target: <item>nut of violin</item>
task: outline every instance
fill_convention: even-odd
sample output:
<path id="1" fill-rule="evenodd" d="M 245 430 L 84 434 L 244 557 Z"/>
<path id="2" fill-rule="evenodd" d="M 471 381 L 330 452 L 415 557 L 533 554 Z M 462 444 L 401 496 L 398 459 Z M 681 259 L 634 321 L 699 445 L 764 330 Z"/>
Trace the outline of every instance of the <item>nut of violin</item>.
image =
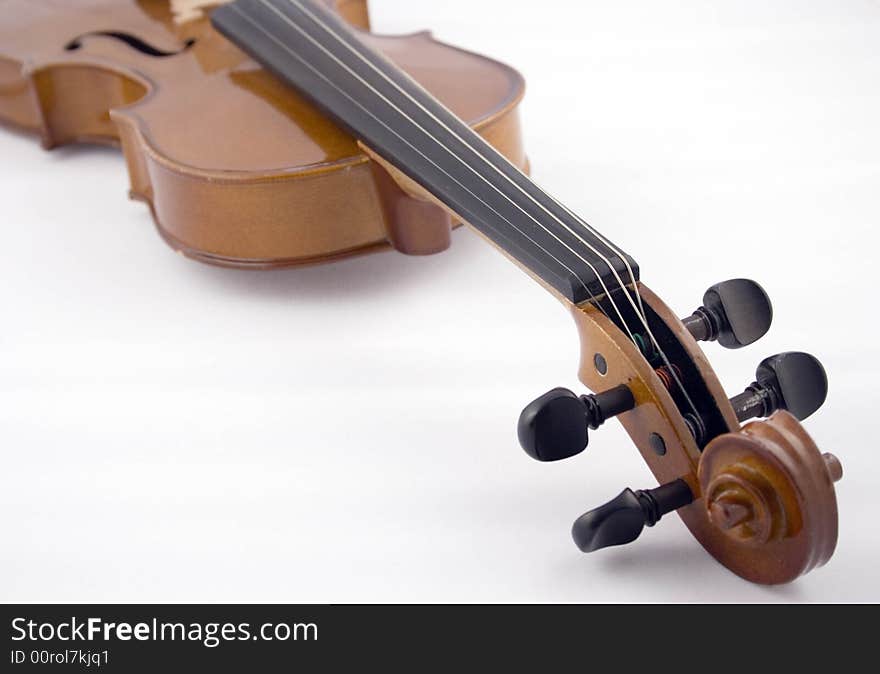
<path id="1" fill-rule="evenodd" d="M 702 455 L 698 471 L 703 503 L 709 522 L 723 534 L 715 539 L 713 554 L 736 573 L 752 581 L 767 584 L 787 582 L 827 562 L 835 549 L 837 537 L 837 506 L 833 483 L 843 475 L 840 463 L 832 454 L 821 454 L 794 415 L 781 410 L 767 420 L 752 422 L 737 432 L 721 435 L 709 443 Z"/>

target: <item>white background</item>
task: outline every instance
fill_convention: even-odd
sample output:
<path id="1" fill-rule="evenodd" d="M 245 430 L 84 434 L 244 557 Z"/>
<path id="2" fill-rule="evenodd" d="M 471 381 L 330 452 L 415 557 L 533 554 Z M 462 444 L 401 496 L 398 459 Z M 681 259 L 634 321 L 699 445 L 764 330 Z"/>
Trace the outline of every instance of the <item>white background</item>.
<path id="1" fill-rule="evenodd" d="M 271 602 L 408 601 L 880 601 L 878 498 L 876 262 L 880 180 L 880 3 L 873 1 L 631 2 L 452 0 L 440 3 L 373 0 L 374 27 L 390 33 L 432 27 L 440 39 L 498 57 L 520 68 L 530 84 L 523 115 L 534 176 L 638 259 L 646 282 L 684 316 L 711 283 L 739 275 L 759 279 L 774 300 L 777 319 L 768 337 L 739 353 L 705 347 L 731 395 L 750 382 L 761 357 L 797 348 L 820 356 L 830 375 L 829 401 L 806 425 L 822 448 L 841 457 L 839 550 L 829 565 L 786 587 L 762 588 L 739 580 L 705 554 L 676 517 L 668 517 L 630 546 L 583 556 L 568 538 L 572 519 L 629 487 L 655 486 L 646 467 L 616 422 L 595 433 L 587 453 L 558 465 L 537 465 L 518 448 L 514 426 L 522 405 L 553 386 L 576 387 L 578 341 L 569 317 L 547 294 L 467 230 L 457 233 L 452 251 L 426 260 L 386 254 L 308 270 L 245 272 L 206 267 L 171 253 L 155 234 L 146 207 L 127 200 L 124 161 L 111 149 L 62 149 L 46 155 L 31 138 L 0 132 L 0 270 L 0 443 L 0 599 L 22 601 L 238 601 Z"/>

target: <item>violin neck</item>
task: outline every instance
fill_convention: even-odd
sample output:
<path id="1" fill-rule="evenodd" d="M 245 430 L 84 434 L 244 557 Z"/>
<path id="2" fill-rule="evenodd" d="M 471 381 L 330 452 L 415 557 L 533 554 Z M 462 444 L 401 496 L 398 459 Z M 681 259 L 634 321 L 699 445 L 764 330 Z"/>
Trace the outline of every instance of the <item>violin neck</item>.
<path id="1" fill-rule="evenodd" d="M 611 290 L 637 282 L 639 270 L 633 260 L 529 179 L 468 126 L 389 60 L 364 44 L 342 20 L 313 0 L 240 0 L 216 9 L 211 19 L 217 29 L 280 78 L 299 90 L 372 150 L 435 197 L 461 219 L 481 232 L 535 275 L 574 304 L 599 299 Z"/>

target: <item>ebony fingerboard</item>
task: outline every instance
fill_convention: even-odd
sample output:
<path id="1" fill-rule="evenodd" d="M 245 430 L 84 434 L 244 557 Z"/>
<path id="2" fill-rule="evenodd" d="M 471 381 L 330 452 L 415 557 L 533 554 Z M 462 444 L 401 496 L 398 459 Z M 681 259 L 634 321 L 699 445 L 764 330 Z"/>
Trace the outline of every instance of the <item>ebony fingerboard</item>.
<path id="1" fill-rule="evenodd" d="M 312 0 L 238 0 L 215 10 L 211 19 L 218 30 L 272 72 L 305 95 L 378 154 L 383 157 L 572 302 L 582 303 L 637 280 L 638 270 L 634 262 L 614 246 L 554 200 L 493 149 L 483 139 L 387 59 L 362 43 L 341 19 Z"/>

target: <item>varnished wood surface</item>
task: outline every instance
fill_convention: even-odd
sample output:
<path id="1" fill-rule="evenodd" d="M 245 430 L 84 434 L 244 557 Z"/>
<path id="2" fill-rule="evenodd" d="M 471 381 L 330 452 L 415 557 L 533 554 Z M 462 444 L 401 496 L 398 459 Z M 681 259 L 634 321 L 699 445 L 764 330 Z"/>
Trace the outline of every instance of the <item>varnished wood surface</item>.
<path id="1" fill-rule="evenodd" d="M 397 245 L 404 252 L 435 252 L 439 246 L 419 239 L 420 221 L 395 222 L 367 161 L 354 140 L 302 98 L 260 68 L 212 29 L 206 17 L 179 24 L 167 0 L 80 0 L 73 2 L 5 0 L 1 8 L 11 19 L 0 26 L 0 119 L 41 134 L 46 148 L 76 142 L 121 143 L 129 169 L 132 196 L 150 205 L 162 236 L 176 249 L 205 261 L 236 266 L 281 266 L 317 262 Z M 523 92 L 523 80 L 514 70 L 488 59 L 443 45 L 424 32 L 401 37 L 381 37 L 362 32 L 363 39 L 390 57 L 460 116 L 469 121 L 515 163 L 526 166 L 516 109 Z M 113 30 L 133 35 L 160 50 L 175 52 L 194 39 L 193 48 L 168 58 L 149 57 L 118 40 L 88 36 L 77 51 L 64 50 L 75 38 L 97 30 Z M 351 23 L 367 29 L 366 1 L 346 0 L 332 3 Z M 409 227 L 410 235 L 400 236 L 401 227 Z"/>

